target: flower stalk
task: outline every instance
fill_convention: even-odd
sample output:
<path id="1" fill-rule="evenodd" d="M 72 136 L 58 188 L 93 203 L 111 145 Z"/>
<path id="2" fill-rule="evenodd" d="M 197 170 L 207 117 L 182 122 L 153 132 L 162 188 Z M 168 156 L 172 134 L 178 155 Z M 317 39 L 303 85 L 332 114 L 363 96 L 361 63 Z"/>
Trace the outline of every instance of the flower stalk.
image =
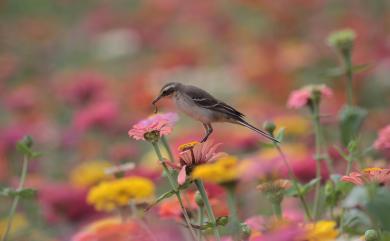
<path id="1" fill-rule="evenodd" d="M 8 216 L 8 220 L 7 225 L 2 237 L 2 241 L 6 241 L 8 240 L 8 236 L 12 225 L 13 217 L 14 217 L 17 206 L 20 199 L 20 196 L 18 195 L 14 197 L 10 211 Z M 22 170 L 19 182 L 18 190 L 19 190 L 23 189 L 27 174 L 28 169 L 28 165 L 29 159 L 27 155 L 24 155 Z"/>
<path id="2" fill-rule="evenodd" d="M 228 185 L 224 185 L 227 192 L 227 198 L 229 210 L 229 220 L 232 226 L 231 225 L 232 230 L 233 238 L 235 241 L 238 241 L 240 236 L 240 224 L 239 222 L 237 208 L 235 194 L 235 184 L 226 184 Z"/>
<path id="3" fill-rule="evenodd" d="M 297 191 L 299 199 L 305 212 L 306 216 L 310 222 L 311 220 L 312 222 L 312 216 L 309 209 L 303 194 L 299 191 L 299 187 L 297 183 L 297 179 L 286 157 L 278 143 L 274 142 L 274 144 L 281 157 L 285 164 L 287 168 L 289 177 L 292 181 L 294 187 Z"/>
<path id="4" fill-rule="evenodd" d="M 191 223 L 191 221 L 187 212 L 183 204 L 180 191 L 177 186 L 175 181 L 172 175 L 164 161 L 159 147 L 157 142 L 151 142 L 151 143 L 160 162 L 163 167 L 165 174 L 166 172 L 167 177 L 172 189 L 173 189 L 178 200 L 181 208 L 187 225 L 194 240 L 196 240 L 196 235 Z"/>
<path id="5" fill-rule="evenodd" d="M 315 96 L 313 101 L 312 102 L 311 111 L 312 109 L 312 118 L 314 127 L 315 135 L 315 151 L 316 171 L 316 178 L 320 180 L 321 176 L 321 159 L 322 145 L 321 128 L 319 112 L 319 97 Z M 314 204 L 313 211 L 314 219 L 317 219 L 318 215 L 319 204 L 320 198 L 320 191 L 321 183 L 320 181 L 316 183 L 315 190 Z"/>
<path id="6" fill-rule="evenodd" d="M 214 235 L 217 241 L 220 241 L 220 236 L 216 222 L 216 219 L 210 204 L 203 182 L 200 180 L 197 179 L 194 181 L 201 196 L 207 213 L 210 221 L 213 225 L 213 229 Z"/>
<path id="7" fill-rule="evenodd" d="M 171 162 L 174 162 L 174 159 L 172 151 L 167 140 L 166 136 L 163 135 L 161 138 L 162 143 L 168 155 Z"/>
<path id="8" fill-rule="evenodd" d="M 311 220 L 312 222 L 312 217 L 309 209 L 306 202 L 303 194 L 299 191 L 299 187 L 297 183 L 298 180 L 295 175 L 284 153 L 281 148 L 277 142 L 273 141 L 274 146 L 277 150 L 284 163 L 287 168 L 289 179 L 291 179 L 294 187 L 298 194 L 299 199 L 304 209 L 306 216 L 310 222 Z M 275 124 L 272 122 L 265 122 L 263 126 L 266 131 L 273 137 L 274 137 L 274 132 L 276 128 Z"/>
<path id="9" fill-rule="evenodd" d="M 344 63 L 345 67 L 347 82 L 346 88 L 347 90 L 347 102 L 349 106 L 352 106 L 353 104 L 353 88 L 352 84 L 353 78 L 352 61 L 351 56 L 351 51 L 345 51 L 343 54 Z"/>

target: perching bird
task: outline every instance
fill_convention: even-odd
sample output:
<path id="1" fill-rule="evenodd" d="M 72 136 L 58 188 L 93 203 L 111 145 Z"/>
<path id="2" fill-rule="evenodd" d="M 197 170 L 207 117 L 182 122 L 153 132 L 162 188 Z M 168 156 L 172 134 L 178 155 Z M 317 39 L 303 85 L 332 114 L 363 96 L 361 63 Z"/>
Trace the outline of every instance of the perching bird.
<path id="1" fill-rule="evenodd" d="M 243 114 L 224 102 L 218 100 L 207 92 L 197 87 L 189 85 L 186 85 L 176 82 L 165 84 L 162 88 L 159 95 L 152 103 L 155 106 L 160 99 L 164 97 L 172 97 L 177 107 L 182 111 L 191 117 L 203 123 L 206 133 L 205 137 L 200 142 L 205 142 L 213 131 L 212 125 L 211 124 L 215 122 L 227 122 L 242 125 L 256 132 L 273 141 L 278 142 L 279 141 L 267 133 L 255 127 L 244 120 L 244 114 Z"/>

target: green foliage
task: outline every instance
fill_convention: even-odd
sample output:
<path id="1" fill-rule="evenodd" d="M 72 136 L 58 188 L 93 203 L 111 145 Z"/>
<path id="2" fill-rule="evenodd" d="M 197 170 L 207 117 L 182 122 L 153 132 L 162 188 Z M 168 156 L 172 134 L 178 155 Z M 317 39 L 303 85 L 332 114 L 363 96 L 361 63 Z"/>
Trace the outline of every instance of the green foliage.
<path id="1" fill-rule="evenodd" d="M 331 78 L 335 78 L 343 76 L 347 73 L 345 67 L 335 67 L 327 70 L 322 74 L 325 76 Z M 360 65 L 356 65 L 352 66 L 352 73 L 354 73 L 354 74 L 363 72 L 371 68 L 373 66 L 369 64 L 362 64 Z"/>
<path id="2" fill-rule="evenodd" d="M 162 194 L 152 203 L 145 208 L 145 211 L 147 211 L 149 210 L 160 202 L 174 195 L 178 191 L 174 190 L 171 190 Z M 188 181 L 182 185 L 179 186 L 179 190 L 184 190 L 188 188 L 191 184 L 191 183 L 192 182 Z"/>
<path id="3" fill-rule="evenodd" d="M 342 110 L 340 111 L 339 116 L 341 136 L 341 141 L 344 146 L 347 146 L 349 142 L 357 136 L 359 132 L 364 120 L 367 115 L 367 111 L 364 109 L 360 107 L 352 106 L 344 106 Z"/>
<path id="4" fill-rule="evenodd" d="M 313 179 L 309 182 L 305 184 L 302 184 L 298 182 L 295 183 L 298 185 L 293 185 L 290 189 L 286 190 L 285 195 L 290 196 L 297 197 L 306 195 L 309 191 L 313 189 L 317 183 L 321 180 L 320 178 L 317 178 Z M 297 188 L 294 187 L 297 186 Z"/>
<path id="5" fill-rule="evenodd" d="M 383 230 L 390 231 L 390 191 L 384 188 L 380 188 L 382 189 L 379 189 L 375 196 L 367 203 L 366 207 L 368 211 L 376 221 L 378 221 L 380 225 Z"/>
<path id="6" fill-rule="evenodd" d="M 29 188 L 26 188 L 18 190 L 10 188 L 4 187 L 2 188 L 0 188 L 0 196 L 12 197 L 13 198 L 18 196 L 21 198 L 35 198 L 37 195 L 37 190 Z"/>
<path id="7" fill-rule="evenodd" d="M 33 140 L 31 136 L 25 136 L 23 139 L 18 142 L 17 141 L 16 148 L 17 150 L 24 155 L 25 155 L 29 158 L 36 158 L 42 155 L 41 153 L 33 151 L 32 148 L 33 144 Z"/>
<path id="8" fill-rule="evenodd" d="M 325 202 L 327 206 L 333 207 L 337 205 L 339 201 L 343 199 L 353 187 L 354 186 L 350 183 L 340 181 L 341 176 L 339 175 L 331 175 L 330 180 L 328 180 L 325 186 Z"/>
<path id="9" fill-rule="evenodd" d="M 368 228 L 372 228 L 371 223 L 369 218 L 365 213 L 360 210 L 355 209 L 351 209 L 346 211 L 345 211 L 341 220 L 340 225 L 341 229 L 345 232 L 354 235 L 362 235 Z"/>
<path id="10" fill-rule="evenodd" d="M 275 138 L 281 143 L 283 141 L 285 134 L 285 129 L 283 126 L 278 132 L 276 137 Z"/>
<path id="11" fill-rule="evenodd" d="M 216 226 L 226 226 L 227 222 L 228 224 L 229 218 L 226 216 L 223 216 L 216 218 Z M 213 228 L 215 225 L 214 224 L 210 222 L 206 222 L 204 225 L 203 224 L 201 228 L 202 230 L 204 229 Z"/>

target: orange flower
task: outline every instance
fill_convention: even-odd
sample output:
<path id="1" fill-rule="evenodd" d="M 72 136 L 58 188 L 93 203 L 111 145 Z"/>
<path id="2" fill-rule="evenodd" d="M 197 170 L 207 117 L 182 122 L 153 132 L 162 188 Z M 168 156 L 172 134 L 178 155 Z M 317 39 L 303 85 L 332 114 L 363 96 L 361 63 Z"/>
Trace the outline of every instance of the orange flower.
<path id="1" fill-rule="evenodd" d="M 121 241 L 147 241 L 151 239 L 144 229 L 142 229 L 138 223 L 132 220 L 131 220 L 123 224 L 119 218 L 105 218 L 107 219 L 100 220 L 93 223 L 88 226 L 83 230 L 72 237 L 71 241 L 106 241 L 110 240 Z"/>

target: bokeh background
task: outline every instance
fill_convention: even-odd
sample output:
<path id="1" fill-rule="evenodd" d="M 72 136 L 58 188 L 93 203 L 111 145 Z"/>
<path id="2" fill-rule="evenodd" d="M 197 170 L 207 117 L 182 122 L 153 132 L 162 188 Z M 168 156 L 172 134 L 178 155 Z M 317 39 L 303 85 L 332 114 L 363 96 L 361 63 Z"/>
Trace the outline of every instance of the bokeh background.
<path id="1" fill-rule="evenodd" d="M 39 197 L 35 200 L 23 200 L 14 235 L 25 237 L 17 240 L 67 240 L 88 221 L 99 215 L 85 201 L 84 183 L 75 177 L 74 171 L 80 164 L 91 161 L 104 161 L 114 164 L 133 162 L 142 167 L 143 175 L 155 176 L 154 158 L 149 154 L 147 144 L 128 139 L 127 132 L 133 123 L 153 113 L 151 102 L 163 84 L 172 81 L 192 84 L 203 88 L 247 114 L 249 121 L 260 127 L 264 120 L 275 120 L 277 124 L 287 126 L 287 136 L 292 143 L 311 143 L 312 135 L 308 113 L 288 110 L 285 102 L 292 90 L 311 83 L 325 83 L 335 91 L 334 96 L 323 105 L 322 113 L 328 116 L 325 121 L 329 128 L 337 129 L 337 114 L 345 100 L 345 79 L 334 70 L 341 65 L 340 57 L 325 41 L 330 32 L 347 27 L 353 29 L 357 35 L 353 55 L 354 64 L 368 64 L 368 69 L 354 76 L 355 102 L 370 111 L 362 132 L 363 142 L 370 143 L 375 139 L 377 130 L 389 122 L 390 80 L 390 2 L 385 0 L 355 1 L 296 0 L 282 1 L 267 0 L 197 1 L 165 0 L 85 0 L 81 1 L 63 0 L 2 0 L 0 7 L 0 185 L 15 185 L 21 166 L 22 156 L 15 151 L 15 144 L 22 136 L 29 134 L 35 139 L 34 147 L 44 155 L 30 163 L 28 185 L 39 188 Z M 217 124 L 212 139 L 224 142 L 223 151 L 251 156 L 261 140 L 257 135 L 239 126 Z M 173 148 L 187 140 L 200 139 L 204 132 L 201 124 L 182 116 L 170 138 Z M 10 202 L 7 198 L 1 198 L 0 213 L 2 218 L 6 217 Z M 168 101 L 161 101 L 160 111 L 175 111 L 173 105 Z M 337 131 L 327 132 L 327 137 L 337 144 L 339 137 Z M 311 151 L 302 151 L 304 160 Z M 291 146 L 296 151 L 307 146 Z M 305 172 L 298 164 L 297 171 Z M 254 199 L 253 195 L 249 195 L 248 200 Z"/>

